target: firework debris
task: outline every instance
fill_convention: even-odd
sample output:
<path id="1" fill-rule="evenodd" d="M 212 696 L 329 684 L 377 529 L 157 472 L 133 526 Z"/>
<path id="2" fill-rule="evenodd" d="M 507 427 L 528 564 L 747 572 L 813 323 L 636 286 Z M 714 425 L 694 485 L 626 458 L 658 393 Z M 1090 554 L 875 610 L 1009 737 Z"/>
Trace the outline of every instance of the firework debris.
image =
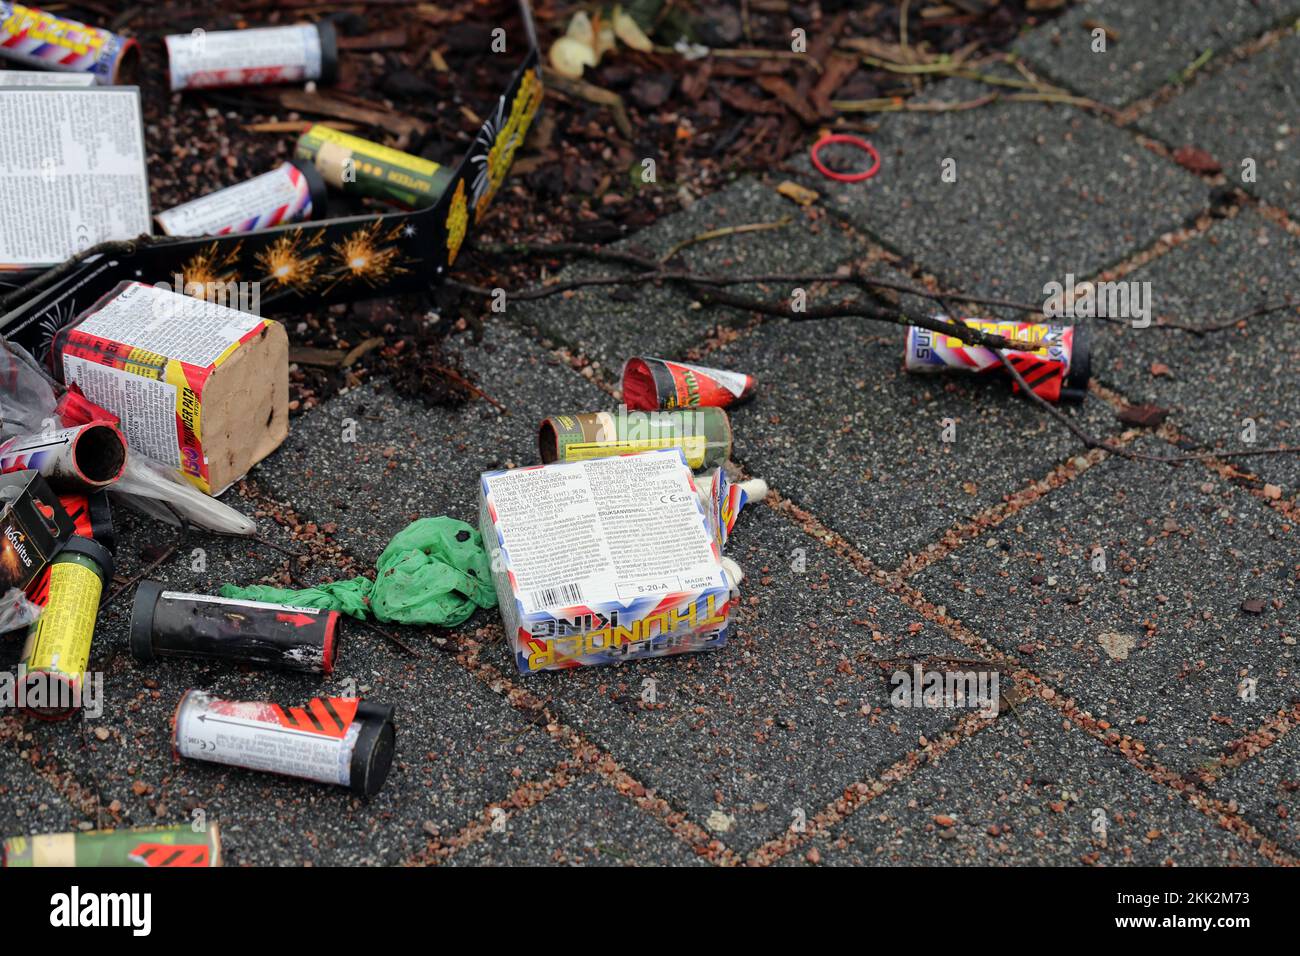
<path id="1" fill-rule="evenodd" d="M 492 577 L 517 666 L 522 674 L 717 649 L 725 645 L 731 633 L 740 575 L 725 567 L 698 500 L 693 475 L 677 448 L 487 473 L 481 476 L 481 531 L 485 540 L 501 542 Z M 569 627 L 567 623 L 578 608 L 591 616 L 586 626 Z"/>
<path id="2" fill-rule="evenodd" d="M 0 866 L 17 868 L 36 867 L 216 867 L 222 866 L 220 830 L 217 820 L 198 827 L 188 825 L 128 828 L 70 833 L 12 837 L 0 844 Z"/>
<path id="3" fill-rule="evenodd" d="M 288 340 L 281 323 L 200 298 L 137 283 L 123 283 L 55 335 L 54 372 L 69 386 L 76 385 L 85 397 L 119 418 L 130 447 L 155 460 L 171 465 L 202 491 L 217 495 L 281 444 L 288 433 Z"/>
<path id="4" fill-rule="evenodd" d="M 657 358 L 635 357 L 625 362 L 622 373 L 622 391 L 625 403 L 629 409 L 645 411 L 676 408 L 711 407 L 724 408 L 745 400 L 752 395 L 756 381 L 751 375 Z"/>
<path id="5" fill-rule="evenodd" d="M 30 470 L 17 470 L 0 475 L 0 556 L 0 592 L 6 593 L 14 589 L 25 589 L 42 575 L 51 559 L 63 542 L 73 533 L 73 523 L 59 499 L 38 472 Z"/>
<path id="6" fill-rule="evenodd" d="M 307 705 L 286 707 L 270 702 L 246 702 L 221 699 L 193 688 L 182 696 L 173 718 L 172 741 L 175 753 L 180 757 L 288 776 L 347 787 L 357 796 L 372 797 L 381 790 L 393 762 L 396 737 L 393 706 L 341 697 L 313 698 Z"/>

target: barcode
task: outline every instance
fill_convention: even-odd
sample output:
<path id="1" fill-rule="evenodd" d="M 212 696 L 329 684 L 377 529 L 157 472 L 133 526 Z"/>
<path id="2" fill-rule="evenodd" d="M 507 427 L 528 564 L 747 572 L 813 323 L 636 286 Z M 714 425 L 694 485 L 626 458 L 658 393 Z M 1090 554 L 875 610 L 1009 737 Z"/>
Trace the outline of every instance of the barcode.
<path id="1" fill-rule="evenodd" d="M 582 599 L 582 591 L 579 583 L 569 583 L 535 590 L 530 593 L 531 606 L 533 610 L 540 610 L 544 608 L 560 606 L 566 607 L 580 603 Z"/>

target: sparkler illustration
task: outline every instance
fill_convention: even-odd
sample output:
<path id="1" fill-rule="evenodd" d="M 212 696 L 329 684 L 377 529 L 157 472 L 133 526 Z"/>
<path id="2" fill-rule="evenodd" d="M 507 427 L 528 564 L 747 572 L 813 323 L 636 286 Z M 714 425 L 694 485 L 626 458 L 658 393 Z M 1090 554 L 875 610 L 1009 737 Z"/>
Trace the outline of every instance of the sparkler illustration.
<path id="1" fill-rule="evenodd" d="M 268 246 L 255 254 L 255 261 L 269 283 L 290 288 L 301 292 L 307 288 L 316 275 L 320 264 L 318 254 L 307 254 L 323 244 L 324 234 L 320 232 L 305 233 L 301 230 L 295 230 L 280 236 Z"/>
<path id="2" fill-rule="evenodd" d="M 194 286 L 200 288 L 202 297 L 207 298 L 214 292 L 236 281 L 237 277 L 233 268 L 240 258 L 243 242 L 224 249 L 218 243 L 213 243 L 197 252 L 186 261 L 181 270 L 185 288 L 173 291 L 184 292 Z"/>
<path id="3" fill-rule="evenodd" d="M 385 231 L 382 221 L 378 220 L 355 231 L 330 247 L 335 261 L 330 274 L 334 277 L 326 292 L 344 283 L 362 282 L 372 286 L 377 286 L 395 275 L 407 272 L 400 248 L 392 244 L 401 237 L 402 227 L 401 223 Z"/>

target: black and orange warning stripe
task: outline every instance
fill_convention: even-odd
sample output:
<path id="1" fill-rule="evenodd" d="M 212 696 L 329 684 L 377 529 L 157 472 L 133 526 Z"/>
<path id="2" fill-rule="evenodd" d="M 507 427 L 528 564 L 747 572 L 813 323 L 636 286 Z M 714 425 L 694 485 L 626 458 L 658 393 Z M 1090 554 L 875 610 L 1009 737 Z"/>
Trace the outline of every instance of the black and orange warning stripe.
<path id="1" fill-rule="evenodd" d="M 277 704 L 272 704 L 272 709 L 280 726 L 341 739 L 355 718 L 358 702 L 356 698 L 317 698 L 312 699 L 305 707 L 293 707 L 285 708 Z"/>

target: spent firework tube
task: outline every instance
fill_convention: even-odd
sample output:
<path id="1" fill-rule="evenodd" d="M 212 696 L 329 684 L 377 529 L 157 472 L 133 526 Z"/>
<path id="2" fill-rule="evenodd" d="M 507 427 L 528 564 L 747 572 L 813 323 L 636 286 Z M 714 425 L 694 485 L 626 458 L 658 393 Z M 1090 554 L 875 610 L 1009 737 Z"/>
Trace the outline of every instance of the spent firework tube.
<path id="1" fill-rule="evenodd" d="M 138 47 L 135 40 L 33 8 L 0 0 L 0 57 L 38 69 L 63 72 L 92 74 L 97 85 L 116 85 L 121 81 L 129 81 L 138 57 Z"/>
<path id="2" fill-rule="evenodd" d="M 314 674 L 330 674 L 333 669 L 340 623 L 339 612 L 253 601 L 247 601 L 165 590 L 159 582 L 142 581 L 136 593 L 131 622 L 131 651 L 138 661 L 151 661 L 158 658 L 191 658 L 219 660 Z"/>
<path id="3" fill-rule="evenodd" d="M 302 82 L 310 80 L 328 84 L 337 79 L 338 59 L 336 30 L 330 21 L 320 23 L 226 31 L 203 31 L 167 36 L 164 41 L 168 52 L 171 91 Z"/>
<path id="4" fill-rule="evenodd" d="M 126 467 L 127 445 L 121 432 L 113 422 L 99 421 L 38 435 L 18 436 L 0 445 L 0 472 L 23 470 L 36 470 L 57 490 L 99 490 L 118 480 Z"/>
<path id="5" fill-rule="evenodd" d="M 741 511 L 748 503 L 761 500 L 767 495 L 769 489 L 766 481 L 760 478 L 753 478 L 738 482 L 731 481 L 724 468 L 718 467 L 702 473 L 695 478 L 697 495 L 704 509 L 707 524 L 720 549 L 725 545 Z"/>
<path id="6" fill-rule="evenodd" d="M 324 218 L 327 210 L 327 193 L 324 181 L 313 165 L 300 161 L 292 161 L 248 181 L 220 190 L 157 214 L 154 219 L 163 233 L 169 236 L 195 236 L 222 235 L 265 229 L 293 222 Z"/>
<path id="7" fill-rule="evenodd" d="M 58 495 L 58 499 L 73 524 L 73 532 L 77 535 L 91 539 L 114 553 L 116 548 L 116 535 L 107 491 L 100 491 L 89 493 L 67 493 Z M 25 589 L 27 599 L 42 608 L 47 604 L 49 596 L 50 568 L 48 565 Z"/>
<path id="8" fill-rule="evenodd" d="M 303 707 L 283 707 L 276 703 L 228 701 L 194 689 L 184 692 L 173 721 L 173 745 L 177 756 L 345 786 L 358 795 L 370 797 L 380 790 L 391 766 L 395 748 L 394 707 L 348 698 L 315 698 Z"/>
<path id="9" fill-rule="evenodd" d="M 452 177 L 452 171 L 435 162 L 320 125 L 315 125 L 302 134 L 296 144 L 294 158 L 313 164 L 328 185 L 345 193 L 380 199 L 410 209 L 426 207 L 435 204 L 446 189 Z"/>
<path id="10" fill-rule="evenodd" d="M 95 76 L 88 73 L 52 73 L 48 71 L 12 71 L 0 69 L 0 88 L 9 87 L 47 86 L 68 87 L 87 87 L 95 85 Z"/>
<path id="11" fill-rule="evenodd" d="M 756 380 L 750 375 L 656 358 L 634 357 L 625 362 L 622 373 L 623 399 L 629 409 L 647 410 L 701 407 L 726 407 L 744 400 L 752 394 Z"/>
<path id="12" fill-rule="evenodd" d="M 1010 322 L 963 318 L 962 324 L 982 332 L 1025 343 L 1027 349 L 1006 351 L 1008 361 L 1019 371 L 1034 392 L 1048 401 L 1083 401 L 1092 369 L 1089 344 L 1084 327 L 1042 323 Z M 994 349 L 966 343 L 955 337 L 913 326 L 908 329 L 904 367 L 911 372 L 924 373 L 957 370 L 979 373 L 1005 373 Z"/>
<path id="13" fill-rule="evenodd" d="M 51 867 L 121 867 L 206 868 L 222 866 L 221 845 L 218 822 L 213 821 L 197 832 L 189 825 L 132 828 L 12 837 L 0 843 L 0 866 L 14 868 Z"/>
<path id="14" fill-rule="evenodd" d="M 71 716 L 80 706 L 82 688 L 104 584 L 113 577 L 113 556 L 105 547 L 88 538 L 72 536 L 53 559 L 50 567 L 47 604 L 40 617 L 30 628 L 22 657 L 25 712 L 42 719 L 57 720 Z"/>
<path id="15" fill-rule="evenodd" d="M 719 408 L 706 408 L 666 411 L 630 411 L 623 407 L 615 412 L 597 412 L 552 416 L 542 422 L 539 432 L 539 450 L 543 463 L 579 461 L 666 448 L 681 448 L 690 469 L 697 470 L 723 465 L 729 457 L 732 445 L 731 425 L 725 411 Z"/>
<path id="16" fill-rule="evenodd" d="M 89 493 L 75 493 L 59 494 L 59 499 L 74 524 L 74 532 L 82 537 L 92 538 L 111 552 L 116 551 L 116 537 L 108 491 L 101 490 Z"/>

